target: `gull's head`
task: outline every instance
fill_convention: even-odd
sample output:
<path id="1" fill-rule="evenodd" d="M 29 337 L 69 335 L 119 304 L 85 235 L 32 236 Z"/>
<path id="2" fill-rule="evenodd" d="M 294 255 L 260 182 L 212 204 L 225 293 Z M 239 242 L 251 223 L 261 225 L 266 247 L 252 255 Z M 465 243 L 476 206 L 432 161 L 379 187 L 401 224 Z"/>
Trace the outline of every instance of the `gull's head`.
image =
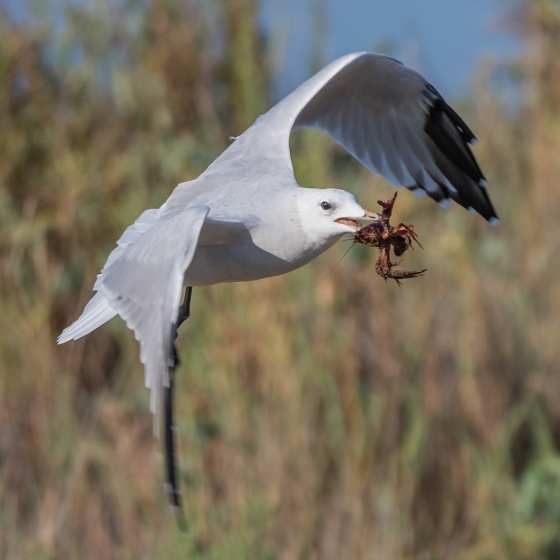
<path id="1" fill-rule="evenodd" d="M 357 202 L 355 197 L 349 192 L 338 189 L 302 189 L 298 203 L 298 207 L 303 228 L 308 237 L 318 240 L 326 240 L 332 238 L 337 238 L 347 233 L 353 234 L 362 226 L 357 220 L 363 219 L 372 220 L 379 220 L 379 214 L 364 210 Z"/>

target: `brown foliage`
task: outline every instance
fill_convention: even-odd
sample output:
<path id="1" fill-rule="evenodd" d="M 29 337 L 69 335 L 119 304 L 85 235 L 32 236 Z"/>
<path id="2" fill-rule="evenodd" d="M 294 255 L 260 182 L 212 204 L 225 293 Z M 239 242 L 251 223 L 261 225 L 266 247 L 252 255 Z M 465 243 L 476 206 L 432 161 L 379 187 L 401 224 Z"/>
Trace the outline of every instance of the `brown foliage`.
<path id="1" fill-rule="evenodd" d="M 456 207 L 447 211 L 402 192 L 396 219 L 414 223 L 427 251 L 407 254 L 412 266 L 427 266 L 429 274 L 398 289 L 373 275 L 375 252 L 358 246 L 322 281 L 343 253 L 344 245 L 290 276 L 252 283 L 194 290 L 193 313 L 179 339 L 183 365 L 178 375 L 177 419 L 179 423 L 181 482 L 193 534 L 190 540 L 180 538 L 162 491 L 162 464 L 154 441 L 136 342 L 118 318 L 84 340 L 56 347 L 56 334 L 78 314 L 89 297 L 94 278 L 122 230 L 146 208 L 160 205 L 176 183 L 196 176 L 226 146 L 228 134 L 239 134 L 268 104 L 265 60 L 253 2 L 221 2 L 214 12 L 197 3 L 151 1 L 122 8 L 68 9 L 63 29 L 0 22 L 0 160 L 0 556 L 7 558 L 322 558 L 557 558 L 560 545 L 560 422 L 558 369 L 560 320 L 559 255 L 560 26 L 554 1 L 523 2 L 527 52 L 517 65 L 523 101 L 515 112 L 501 104 L 488 86 L 491 69 L 482 67 L 472 103 L 463 108 L 480 140 L 476 149 L 503 223 L 496 229 Z M 393 190 L 358 167 L 319 136 L 305 133 L 294 138 L 294 166 L 304 186 L 339 186 L 353 190 L 368 208 Z"/>

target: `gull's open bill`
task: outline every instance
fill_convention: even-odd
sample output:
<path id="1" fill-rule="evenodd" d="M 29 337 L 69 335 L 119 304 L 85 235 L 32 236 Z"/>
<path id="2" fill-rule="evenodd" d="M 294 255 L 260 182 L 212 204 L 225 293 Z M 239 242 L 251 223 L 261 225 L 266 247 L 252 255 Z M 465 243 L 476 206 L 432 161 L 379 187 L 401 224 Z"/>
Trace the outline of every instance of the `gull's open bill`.
<path id="1" fill-rule="evenodd" d="M 359 243 L 367 246 L 379 248 L 380 252 L 375 268 L 377 273 L 385 279 L 394 279 L 398 285 L 403 285 L 399 280 L 423 276 L 427 269 L 414 271 L 392 270 L 394 266 L 399 266 L 403 261 L 391 262 L 390 257 L 391 246 L 397 258 L 402 256 L 406 250 L 413 247 L 413 242 L 417 243 L 419 247 L 423 249 L 414 230 L 414 225 L 406 225 L 402 223 L 395 227 L 389 223 L 396 198 L 398 193 L 396 191 L 392 198 L 385 202 L 380 200 L 377 202 L 382 206 L 383 210 L 381 221 L 365 226 L 357 231 L 354 237 L 354 243 Z"/>

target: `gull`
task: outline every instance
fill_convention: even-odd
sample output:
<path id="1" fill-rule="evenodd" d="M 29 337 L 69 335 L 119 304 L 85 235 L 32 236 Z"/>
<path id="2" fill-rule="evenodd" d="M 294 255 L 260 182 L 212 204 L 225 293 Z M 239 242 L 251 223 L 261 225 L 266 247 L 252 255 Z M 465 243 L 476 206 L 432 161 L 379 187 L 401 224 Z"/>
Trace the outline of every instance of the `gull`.
<path id="1" fill-rule="evenodd" d="M 180 324 L 189 317 L 192 288 L 227 282 L 251 281 L 288 273 L 310 262 L 346 235 L 356 233 L 360 219 L 379 220 L 379 214 L 362 209 L 352 194 L 340 189 L 312 189 L 300 187 L 295 178 L 289 151 L 290 131 L 313 126 L 327 133 L 372 172 L 377 173 L 396 186 L 404 186 L 420 197 L 426 195 L 446 208 L 452 200 L 496 225 L 498 220 L 486 190 L 486 181 L 469 147 L 476 139 L 466 124 L 423 77 L 391 57 L 365 52 L 348 54 L 325 67 L 262 116 L 240 136 L 196 179 L 179 184 L 161 208 L 147 210 L 123 233 L 94 284 L 95 293 L 79 318 L 59 335 L 58 344 L 84 336 L 119 314 L 140 343 L 140 361 L 145 365 L 145 384 L 151 390 L 150 403 L 156 434 L 165 434 L 167 482 L 172 506 L 181 509 L 174 462 L 172 424 L 173 374 L 178 361 L 174 343 Z"/>

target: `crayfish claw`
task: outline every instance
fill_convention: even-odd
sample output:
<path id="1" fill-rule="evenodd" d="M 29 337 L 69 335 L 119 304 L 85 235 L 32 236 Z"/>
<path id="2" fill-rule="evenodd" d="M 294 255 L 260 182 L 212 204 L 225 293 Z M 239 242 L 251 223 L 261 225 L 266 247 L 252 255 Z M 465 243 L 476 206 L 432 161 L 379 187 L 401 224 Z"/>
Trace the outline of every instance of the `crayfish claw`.
<path id="1" fill-rule="evenodd" d="M 354 243 L 358 243 L 373 247 L 378 247 L 380 252 L 375 267 L 377 274 L 386 279 L 394 279 L 400 287 L 401 280 L 423 276 L 427 269 L 414 271 L 392 270 L 395 266 L 400 266 L 403 260 L 393 263 L 390 259 L 391 246 L 395 254 L 399 258 L 409 248 L 414 249 L 413 242 L 415 242 L 423 249 L 417 235 L 414 231 L 414 226 L 401 223 L 397 226 L 392 226 L 389 222 L 397 195 L 396 191 L 392 198 L 386 201 L 379 200 L 378 204 L 383 208 L 381 223 L 373 224 L 364 227 L 357 231 L 354 237 Z"/>

